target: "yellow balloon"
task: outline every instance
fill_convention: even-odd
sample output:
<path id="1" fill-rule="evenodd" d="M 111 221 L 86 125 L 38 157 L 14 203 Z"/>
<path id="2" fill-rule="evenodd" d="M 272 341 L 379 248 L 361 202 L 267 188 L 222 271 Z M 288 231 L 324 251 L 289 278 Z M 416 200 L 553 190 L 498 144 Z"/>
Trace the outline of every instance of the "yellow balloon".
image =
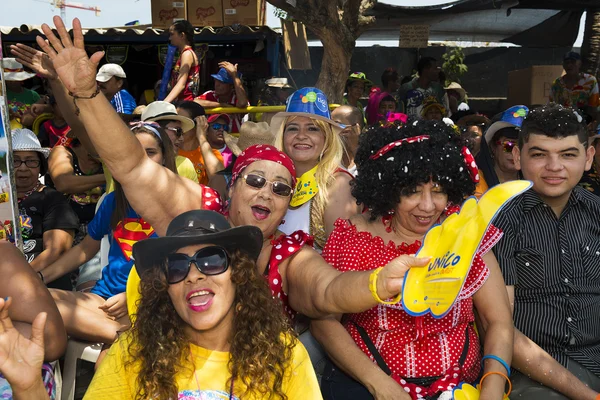
<path id="1" fill-rule="evenodd" d="M 479 390 L 471 385 L 464 382 L 461 386 L 456 388 L 453 392 L 453 396 L 454 400 L 478 400 L 480 396 Z"/>
<path id="2" fill-rule="evenodd" d="M 403 287 L 402 300 L 405 311 L 414 316 L 424 315 L 429 312 L 436 318 L 441 318 L 447 314 L 456 301 L 462 289 L 477 250 L 490 224 L 500 209 L 512 198 L 527 190 L 532 186 L 532 182 L 519 180 L 509 182 L 495 186 L 486 192 L 478 202 L 473 196 L 465 201 L 459 213 L 450 215 L 441 225 L 434 226 L 427 232 L 422 246 L 418 253 L 418 257 L 433 257 L 428 267 L 411 269 L 406 275 Z"/>

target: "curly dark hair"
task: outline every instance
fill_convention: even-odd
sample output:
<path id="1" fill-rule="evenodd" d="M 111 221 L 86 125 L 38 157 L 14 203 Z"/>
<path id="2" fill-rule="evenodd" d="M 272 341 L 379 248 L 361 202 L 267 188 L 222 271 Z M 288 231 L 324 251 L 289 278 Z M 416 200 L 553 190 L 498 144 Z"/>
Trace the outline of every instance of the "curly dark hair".
<path id="1" fill-rule="evenodd" d="M 464 145 L 451 127 L 440 121 L 410 121 L 404 126 L 374 127 L 360 136 L 355 162 L 357 166 L 358 176 L 352 183 L 352 194 L 358 202 L 364 204 L 370 211 L 372 219 L 386 215 L 399 204 L 402 195 L 408 194 L 418 186 L 432 180 L 440 184 L 452 204 L 461 204 L 464 198 L 475 192 L 475 185 L 467 169 L 461 150 Z M 387 144 L 401 139 L 420 135 L 429 135 L 430 139 L 397 147 L 375 160 L 368 158 Z"/>
<path id="2" fill-rule="evenodd" d="M 236 288 L 233 327 L 230 339 L 230 355 L 229 367 L 232 377 L 246 385 L 246 392 L 236 395 L 241 398 L 251 393 L 260 393 L 264 399 L 287 399 L 282 387 L 285 374 L 292 359 L 293 349 L 298 342 L 282 310 L 281 304 L 273 298 L 267 282 L 257 269 L 256 262 L 238 250 L 231 255 L 231 279 Z M 177 373 L 185 369 L 192 371 L 191 365 L 183 365 L 183 361 L 189 362 L 190 343 L 184 332 L 185 323 L 177 313 L 167 291 L 169 286 L 165 276 L 166 265 L 163 260 L 161 264 L 148 270 L 142 276 L 140 287 L 141 297 L 139 301 L 135 322 L 130 332 L 132 339 L 128 349 L 131 360 L 127 364 L 135 364 L 139 369 L 136 399 L 156 398 L 161 399 L 177 398 L 178 390 L 175 379 Z"/>
<path id="3" fill-rule="evenodd" d="M 580 142 L 587 150 L 588 144 L 588 135 L 583 112 L 569 107 L 565 107 L 559 104 L 553 103 L 548 104 L 531 110 L 523 122 L 519 136 L 519 148 L 522 149 L 524 144 L 528 142 L 530 134 L 538 134 L 553 138 L 562 138 L 577 135 Z"/>

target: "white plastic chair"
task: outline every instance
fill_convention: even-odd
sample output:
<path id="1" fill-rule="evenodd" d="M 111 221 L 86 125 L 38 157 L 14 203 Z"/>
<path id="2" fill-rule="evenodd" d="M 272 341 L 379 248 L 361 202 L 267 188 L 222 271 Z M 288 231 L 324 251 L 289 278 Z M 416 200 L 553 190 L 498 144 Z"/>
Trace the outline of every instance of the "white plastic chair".
<path id="1" fill-rule="evenodd" d="M 74 400 L 77 369 L 77 362 L 79 359 L 90 362 L 95 363 L 99 357 L 103 344 L 101 343 L 95 343 L 78 341 L 74 339 L 69 339 L 65 356 L 64 369 L 62 376 L 62 387 L 61 400 Z"/>

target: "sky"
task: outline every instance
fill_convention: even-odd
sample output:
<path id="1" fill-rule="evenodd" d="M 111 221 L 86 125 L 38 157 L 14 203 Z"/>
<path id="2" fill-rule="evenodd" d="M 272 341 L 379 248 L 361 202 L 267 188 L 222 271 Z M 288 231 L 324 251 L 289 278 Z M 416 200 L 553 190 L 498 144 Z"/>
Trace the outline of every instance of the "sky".
<path id="1" fill-rule="evenodd" d="M 102 9 L 98 17 L 94 12 L 67 8 L 68 27 L 71 20 L 76 17 L 80 19 L 85 28 L 98 28 L 116 26 L 121 26 L 130 21 L 139 20 L 141 24 L 151 23 L 150 0 L 66 0 L 68 2 L 80 5 L 95 6 Z M 52 0 L 0 0 L 0 26 L 18 26 L 22 24 L 38 25 L 51 22 L 53 15 L 59 15 L 60 11 L 52 5 Z M 451 0 L 386 0 L 381 2 L 386 4 L 421 6 L 451 3 Z M 268 3 L 267 12 L 267 25 L 276 28 L 280 26 L 279 21 L 273 14 L 273 7 Z M 378 42 L 379 45 L 397 47 L 398 41 Z M 580 47 L 583 37 L 583 23 L 579 37 L 574 47 Z M 363 42 L 358 45 L 367 46 L 376 44 L 372 42 Z"/>

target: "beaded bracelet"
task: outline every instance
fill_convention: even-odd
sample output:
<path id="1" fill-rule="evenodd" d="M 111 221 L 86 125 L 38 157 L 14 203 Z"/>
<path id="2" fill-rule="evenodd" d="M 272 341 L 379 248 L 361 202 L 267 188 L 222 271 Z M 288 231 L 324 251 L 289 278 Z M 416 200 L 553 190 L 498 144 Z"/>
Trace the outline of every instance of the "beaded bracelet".
<path id="1" fill-rule="evenodd" d="M 391 305 L 396 304 L 401 300 L 401 293 L 400 293 L 390 301 L 385 301 L 381 299 L 378 295 L 377 290 L 377 278 L 379 273 L 384 267 L 379 267 L 373 271 L 370 275 L 369 280 L 369 289 L 373 297 L 378 303 Z"/>
<path id="2" fill-rule="evenodd" d="M 510 377 L 511 373 L 511 371 L 509 365 L 501 358 L 495 355 L 486 355 L 482 357 L 481 365 L 482 363 L 482 370 L 484 367 L 484 361 L 487 359 L 491 359 L 495 360 L 501 364 L 507 371 L 507 376 Z"/>
<path id="3" fill-rule="evenodd" d="M 68 92 L 69 96 L 73 97 L 73 103 L 75 110 L 75 115 L 78 116 L 80 115 L 80 110 L 76 102 L 77 99 L 92 99 L 96 97 L 100 92 L 100 88 L 97 84 L 96 90 L 91 96 L 87 97 L 77 96 L 71 92 Z"/>
<path id="4" fill-rule="evenodd" d="M 480 391 L 483 387 L 483 382 L 485 378 L 491 375 L 499 375 L 503 377 L 507 380 L 509 387 L 508 391 L 504 396 L 504 398 L 508 398 L 508 397 L 512 391 L 512 384 L 508 376 L 500 372 L 495 371 L 492 371 L 485 373 L 482 377 L 479 384 L 481 388 Z"/>

